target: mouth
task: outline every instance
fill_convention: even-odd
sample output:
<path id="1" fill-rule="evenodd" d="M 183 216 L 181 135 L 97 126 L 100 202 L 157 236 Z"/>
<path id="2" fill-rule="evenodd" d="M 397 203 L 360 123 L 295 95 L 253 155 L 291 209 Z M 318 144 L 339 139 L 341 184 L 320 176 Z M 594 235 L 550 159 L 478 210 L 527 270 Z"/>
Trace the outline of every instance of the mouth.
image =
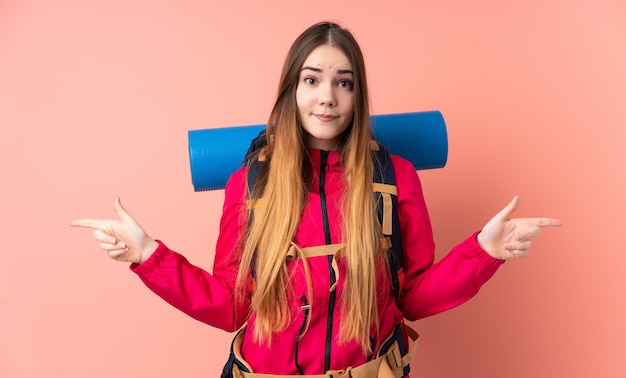
<path id="1" fill-rule="evenodd" d="M 339 117 L 337 116 L 336 116 L 325 114 L 314 114 L 315 117 L 324 122 L 329 122 Z"/>

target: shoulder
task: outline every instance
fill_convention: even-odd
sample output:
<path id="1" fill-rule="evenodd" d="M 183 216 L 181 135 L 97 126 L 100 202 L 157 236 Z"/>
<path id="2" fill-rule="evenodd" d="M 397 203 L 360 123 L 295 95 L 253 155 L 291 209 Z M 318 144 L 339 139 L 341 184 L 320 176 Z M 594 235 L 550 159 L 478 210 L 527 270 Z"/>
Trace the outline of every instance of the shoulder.
<path id="1" fill-rule="evenodd" d="M 411 172 L 415 173 L 416 171 L 412 163 L 409 161 L 397 155 L 390 154 L 391 159 L 393 167 L 395 172 L 399 173 L 400 172 L 404 173 L 407 172 Z"/>
<path id="2" fill-rule="evenodd" d="M 416 170 L 411 162 L 397 155 L 391 155 L 391 159 L 397 186 L 398 188 L 398 197 L 413 196 L 417 194 L 421 197 L 422 195 L 422 188 L 419 176 Z"/>
<path id="3" fill-rule="evenodd" d="M 232 173 L 226 184 L 225 189 L 225 200 L 228 202 L 232 201 L 236 202 L 240 202 L 245 201 L 246 197 L 246 177 L 247 167 L 245 166 Z"/>
<path id="4" fill-rule="evenodd" d="M 411 171 L 413 175 L 416 171 L 412 163 L 399 155 L 395 155 L 390 152 L 383 146 L 378 143 L 381 148 L 373 151 L 374 152 L 375 160 L 377 160 L 376 164 L 380 164 L 380 167 L 384 167 L 385 171 L 389 168 L 389 161 L 391 161 L 391 165 L 396 176 L 406 174 Z"/>

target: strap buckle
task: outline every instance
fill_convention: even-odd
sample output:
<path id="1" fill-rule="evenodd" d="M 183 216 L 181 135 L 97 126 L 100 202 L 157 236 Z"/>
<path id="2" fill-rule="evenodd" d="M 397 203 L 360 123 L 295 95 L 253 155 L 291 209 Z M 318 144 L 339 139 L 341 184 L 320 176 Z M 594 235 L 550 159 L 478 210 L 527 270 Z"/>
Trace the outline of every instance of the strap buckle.
<path id="1" fill-rule="evenodd" d="M 394 342 L 388 350 L 385 356 L 385 358 L 389 366 L 392 370 L 403 369 L 402 357 L 399 348 L 398 343 Z"/>
<path id="2" fill-rule="evenodd" d="M 334 378 L 351 378 L 352 376 L 351 372 L 352 368 L 351 365 L 344 370 L 329 370 L 326 374 L 331 377 Z"/>
<path id="3" fill-rule="evenodd" d="M 243 378 L 243 375 L 239 368 L 236 364 L 233 364 L 232 373 L 232 377 L 235 378 Z"/>

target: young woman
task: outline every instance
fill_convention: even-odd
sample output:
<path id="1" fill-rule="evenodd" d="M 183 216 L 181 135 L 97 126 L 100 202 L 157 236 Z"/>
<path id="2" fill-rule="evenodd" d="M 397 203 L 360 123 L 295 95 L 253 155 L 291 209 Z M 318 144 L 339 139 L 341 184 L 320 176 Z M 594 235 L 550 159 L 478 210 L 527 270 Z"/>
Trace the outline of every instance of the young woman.
<path id="1" fill-rule="evenodd" d="M 391 155 L 397 190 L 397 211 L 402 239 L 404 284 L 396 296 L 392 291 L 385 244 L 373 192 L 373 177 L 378 165 L 369 122 L 369 103 L 363 56 L 351 33 L 335 24 L 326 22 L 311 26 L 297 38 L 291 48 L 282 71 L 277 98 L 268 122 L 266 146 L 250 160 L 253 165 L 258 159 L 263 162 L 256 178 L 250 179 L 247 166 L 234 173 L 227 184 L 213 275 L 191 264 L 184 257 L 148 235 L 115 198 L 114 206 L 119 220 L 82 219 L 71 222 L 73 226 L 95 228 L 94 237 L 111 258 L 132 263 L 131 268 L 151 290 L 182 311 L 196 319 L 231 332 L 246 326 L 238 335 L 225 376 L 233 372 L 249 377 L 255 374 L 339 376 L 348 369 L 353 377 L 398 376 L 407 375 L 404 338 L 399 332 L 403 319 L 415 320 L 450 309 L 470 299 L 506 259 L 527 256 L 531 238 L 538 236 L 540 227 L 561 225 L 559 220 L 547 218 L 510 218 L 519 203 L 517 197 L 480 230 L 449 252 L 445 258 L 435 264 L 433 236 L 419 178 L 410 162 Z M 402 353 L 394 360 L 390 345 L 398 345 Z"/>

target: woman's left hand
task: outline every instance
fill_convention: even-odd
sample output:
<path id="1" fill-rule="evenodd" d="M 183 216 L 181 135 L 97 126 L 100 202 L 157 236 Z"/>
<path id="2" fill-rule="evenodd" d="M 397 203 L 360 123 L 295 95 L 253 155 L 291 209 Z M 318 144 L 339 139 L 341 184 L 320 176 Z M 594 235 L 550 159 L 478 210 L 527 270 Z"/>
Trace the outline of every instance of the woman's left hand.
<path id="1" fill-rule="evenodd" d="M 539 235 L 541 227 L 558 226 L 562 224 L 561 220 L 550 218 L 512 218 L 511 216 L 518 206 L 520 200 L 516 195 L 511 202 L 487 223 L 477 237 L 478 244 L 491 256 L 497 259 L 504 260 L 528 256 L 528 250 L 531 246 L 531 239 Z"/>

